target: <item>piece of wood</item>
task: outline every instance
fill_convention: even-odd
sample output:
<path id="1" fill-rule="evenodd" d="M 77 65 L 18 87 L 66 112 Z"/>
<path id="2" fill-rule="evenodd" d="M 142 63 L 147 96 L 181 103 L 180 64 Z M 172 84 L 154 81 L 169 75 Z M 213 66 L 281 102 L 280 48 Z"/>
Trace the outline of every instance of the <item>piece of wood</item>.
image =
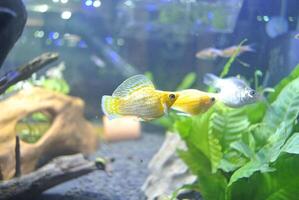
<path id="1" fill-rule="evenodd" d="M 15 155 L 15 163 L 16 161 L 15 168 L 15 177 L 20 177 L 21 175 L 21 161 L 20 146 L 20 139 L 18 135 L 16 137 Z"/>
<path id="2" fill-rule="evenodd" d="M 19 144 L 20 150 L 20 172 L 22 176 L 35 170 L 42 164 L 49 162 L 52 158 L 63 155 L 68 155 L 78 153 L 88 154 L 93 152 L 97 149 L 97 145 L 99 140 L 97 132 L 93 125 L 84 118 L 84 102 L 78 98 L 65 95 L 42 88 L 33 87 L 19 92 L 3 101 L 0 101 L 0 106 L 1 110 L 0 117 L 0 169 L 3 179 L 6 180 L 13 178 L 16 173 L 16 156 L 15 152 L 16 144 L 16 137 L 18 134 L 16 127 L 19 121 L 35 112 L 45 112 L 50 114 L 52 119 L 50 126 L 43 135 L 37 142 L 32 144 L 21 140 Z"/>
<path id="3" fill-rule="evenodd" d="M 95 162 L 87 161 L 82 154 L 75 154 L 75 155 L 59 157 L 53 160 L 49 163 L 36 171 L 26 175 L 6 181 L 0 183 L 0 200 L 15 199 L 31 199 L 35 196 L 40 194 L 44 191 L 54 186 L 72 179 L 76 178 L 94 171 L 98 169 L 96 166 Z"/>
<path id="4" fill-rule="evenodd" d="M 33 73 L 37 72 L 38 71 L 47 65 L 55 61 L 59 58 L 59 54 L 57 53 L 51 52 L 47 52 L 35 58 L 28 63 L 20 67 L 13 71 L 11 71 L 7 73 L 2 77 L 0 77 L 0 94 L 4 93 L 9 87 L 20 81 L 25 80 L 31 77 Z"/>

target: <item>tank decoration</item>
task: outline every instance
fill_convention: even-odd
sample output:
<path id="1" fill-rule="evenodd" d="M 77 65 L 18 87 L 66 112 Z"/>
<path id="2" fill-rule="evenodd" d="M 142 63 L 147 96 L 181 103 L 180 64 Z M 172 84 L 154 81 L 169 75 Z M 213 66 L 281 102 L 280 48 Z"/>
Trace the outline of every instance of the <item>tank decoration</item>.
<path id="1" fill-rule="evenodd" d="M 12 179 L 15 175 L 16 157 L 15 149 L 16 145 L 16 136 L 21 135 L 17 131 L 16 127 L 19 121 L 32 113 L 41 112 L 49 116 L 52 122 L 49 128 L 39 140 L 32 144 L 25 141 L 20 141 L 20 167 L 22 176 L 35 170 L 40 166 L 39 164 L 45 163 L 57 156 L 62 155 L 78 153 L 82 153 L 87 154 L 93 152 L 97 146 L 98 136 L 94 127 L 84 118 L 83 114 L 84 104 L 82 100 L 78 98 L 68 96 L 41 88 L 33 87 L 29 89 L 23 90 L 12 96 L 0 102 L 1 111 L 0 120 L 0 170 L 3 180 Z M 42 156 L 43 160 L 39 160 Z"/>
<path id="2" fill-rule="evenodd" d="M 103 171 L 105 164 L 99 168 L 96 162 L 89 161 L 84 158 L 82 154 L 78 154 L 74 155 L 68 156 L 63 156 L 56 158 L 52 161 L 46 165 L 37 170 L 36 172 L 25 175 L 24 176 L 6 181 L 0 184 L 0 191 L 1 195 L 0 198 L 1 200 L 14 199 L 31 199 L 37 196 L 44 191 L 56 185 L 92 172 L 98 169 Z"/>
<path id="3" fill-rule="evenodd" d="M 105 116 L 104 116 L 102 122 L 103 120 L 103 134 L 102 136 L 105 141 L 116 141 L 120 140 L 137 139 L 141 136 L 141 123 L 136 118 L 132 117 L 123 117 L 112 120 L 110 120 Z"/>
<path id="4" fill-rule="evenodd" d="M 148 200 L 162 199 L 167 197 L 171 195 L 175 190 L 183 185 L 187 185 L 191 184 L 196 180 L 196 176 L 191 174 L 188 169 L 185 163 L 177 156 L 176 152 L 178 148 L 186 150 L 186 146 L 183 141 L 178 134 L 173 133 L 169 132 L 166 137 L 161 147 L 152 159 L 149 164 L 149 175 L 142 187 L 142 191 L 144 192 Z"/>

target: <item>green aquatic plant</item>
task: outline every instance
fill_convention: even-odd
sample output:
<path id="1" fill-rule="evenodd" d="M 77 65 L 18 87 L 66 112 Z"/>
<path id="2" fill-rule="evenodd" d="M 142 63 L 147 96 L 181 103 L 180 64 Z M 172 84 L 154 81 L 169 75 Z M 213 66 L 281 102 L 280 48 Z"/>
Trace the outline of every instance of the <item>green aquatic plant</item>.
<path id="1" fill-rule="evenodd" d="M 42 80 L 41 81 L 40 86 L 47 89 L 58 92 L 65 94 L 68 94 L 70 92 L 70 88 L 68 84 L 64 79 L 60 78 L 46 78 Z"/>
<path id="2" fill-rule="evenodd" d="M 53 118 L 49 113 L 39 112 L 35 112 L 21 119 L 16 125 L 16 132 L 19 136 L 21 140 L 27 143 L 34 143 L 38 141 L 44 134 L 49 128 L 53 119 Z"/>
<path id="3" fill-rule="evenodd" d="M 174 123 L 172 129 L 179 133 L 182 139 L 186 142 L 187 150 L 178 150 L 178 155 L 187 165 L 192 173 L 198 177 L 198 181 L 194 183 L 192 188 L 200 192 L 205 200 L 275 200 L 279 199 L 284 200 L 294 200 L 298 199 L 298 193 L 299 177 L 297 176 L 299 164 L 299 134 L 298 129 L 299 97 L 299 64 L 289 76 L 282 80 L 275 88 L 275 92 L 271 93 L 267 98 L 270 105 L 263 101 L 237 109 L 229 108 L 221 104 L 217 104 L 207 112 L 201 115 L 187 118 L 187 117 L 171 116 Z"/>
<path id="4" fill-rule="evenodd" d="M 232 64 L 236 59 L 240 52 L 241 47 L 247 40 L 248 39 L 244 39 L 244 40 L 240 42 L 237 49 L 233 54 L 225 65 L 220 75 L 221 78 L 225 77 L 228 73 L 230 69 Z"/>

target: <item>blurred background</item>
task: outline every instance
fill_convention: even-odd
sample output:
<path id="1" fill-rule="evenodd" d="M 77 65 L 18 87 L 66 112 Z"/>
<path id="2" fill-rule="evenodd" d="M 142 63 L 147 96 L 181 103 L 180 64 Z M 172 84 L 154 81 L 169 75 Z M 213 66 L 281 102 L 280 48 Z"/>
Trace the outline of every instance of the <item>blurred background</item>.
<path id="1" fill-rule="evenodd" d="M 46 51 L 58 51 L 61 55 L 61 59 L 65 65 L 64 77 L 70 86 L 70 94 L 84 99 L 86 103 L 86 115 L 89 119 L 95 120 L 101 115 L 100 100 L 102 95 L 109 94 L 126 78 L 137 73 L 146 73 L 151 75 L 157 88 L 165 90 L 174 90 L 188 72 L 195 72 L 197 76 L 196 83 L 191 87 L 203 89 L 202 78 L 205 73 L 210 72 L 218 74 L 222 69 L 227 60 L 226 58 L 219 58 L 211 60 L 201 60 L 195 57 L 196 52 L 209 47 L 223 49 L 230 46 L 237 45 L 245 38 L 254 51 L 243 54 L 238 58 L 243 62 L 235 62 L 229 75 L 235 75 L 239 74 L 249 79 L 257 69 L 267 74 L 264 84 L 268 86 L 272 86 L 288 73 L 299 61 L 299 40 L 295 38 L 299 28 L 299 0 L 274 0 L 270 1 L 250 0 L 89 0 L 24 0 L 28 13 L 28 18 L 25 30 L 22 36 L 7 58 L 0 72 L 1 75 L 11 69 Z M 46 69 L 38 73 L 43 74 Z"/>

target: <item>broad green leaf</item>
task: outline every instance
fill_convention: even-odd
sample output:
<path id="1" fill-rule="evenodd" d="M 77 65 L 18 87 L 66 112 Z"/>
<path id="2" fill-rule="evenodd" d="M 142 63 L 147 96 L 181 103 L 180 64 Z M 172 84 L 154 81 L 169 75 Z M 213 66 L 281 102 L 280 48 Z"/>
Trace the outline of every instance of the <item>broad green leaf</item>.
<path id="1" fill-rule="evenodd" d="M 209 157 L 212 164 L 212 171 L 215 172 L 218 168 L 228 171 L 236 168 L 243 164 L 244 160 L 241 155 L 230 151 L 234 151 L 230 146 L 231 142 L 240 141 L 243 134 L 247 131 L 249 124 L 246 114 L 244 113 L 242 109 L 232 109 L 218 105 L 216 106 L 214 111 L 209 119 L 208 136 L 208 141 L 211 153 Z M 228 155 L 230 156 L 223 156 Z"/>
<path id="2" fill-rule="evenodd" d="M 274 89 L 275 89 L 275 92 L 271 93 L 268 98 L 269 102 L 271 102 L 275 101 L 277 97 L 284 88 L 286 86 L 292 81 L 295 79 L 297 79 L 299 76 L 299 64 L 298 64 L 291 73 L 290 75 L 285 78 L 281 81 L 280 82 Z"/>
<path id="3" fill-rule="evenodd" d="M 213 113 L 210 121 L 211 124 L 210 129 L 212 129 L 214 135 L 216 135 L 219 139 L 224 152 L 225 152 L 230 148 L 230 144 L 233 142 L 238 141 L 241 139 L 243 134 L 247 131 L 249 127 L 249 123 L 248 119 L 246 115 L 242 109 L 232 109 L 225 107 L 224 108 L 216 109 L 214 113 Z"/>
<path id="4" fill-rule="evenodd" d="M 299 195 L 298 184 L 299 186 L 298 168 L 299 170 L 299 159 L 298 155 L 285 154 L 287 155 L 282 156 L 275 162 L 273 166 L 276 170 L 271 172 L 262 173 L 258 172 L 254 174 L 247 179 L 241 179 L 234 183 L 231 187 L 232 199 L 253 200 L 297 200 Z"/>
<path id="5" fill-rule="evenodd" d="M 298 200 L 299 192 L 298 187 L 296 186 L 288 186 L 290 187 L 285 186 L 281 186 L 281 187 L 269 195 L 265 200 Z"/>
<path id="6" fill-rule="evenodd" d="M 244 109 L 247 115 L 248 119 L 251 124 L 260 123 L 263 118 L 267 109 L 267 106 L 265 102 L 264 101 L 260 101 L 254 104 L 251 104 L 245 107 Z"/>
<path id="7" fill-rule="evenodd" d="M 269 163 L 275 161 L 281 153 L 282 149 L 281 149 L 285 142 L 291 132 L 291 128 L 294 121 L 298 115 L 299 109 L 299 95 L 297 95 L 299 91 L 299 79 L 295 79 L 284 88 L 280 94 L 275 102 L 271 105 L 270 110 L 268 110 L 262 123 L 266 125 L 266 129 L 260 129 L 264 132 L 260 132 L 260 134 L 267 134 L 268 138 L 265 145 L 258 153 L 256 158 L 251 160 L 247 164 L 236 171 L 232 176 L 229 185 L 241 178 L 247 177 L 251 176 L 254 172 L 261 171 L 268 167 Z"/>
<path id="8" fill-rule="evenodd" d="M 241 153 L 248 158 L 254 158 L 254 153 L 244 142 L 240 141 L 236 141 L 232 143 L 230 144 L 232 145 L 230 145 L 232 149 L 234 149 Z"/>
<path id="9" fill-rule="evenodd" d="M 210 159 L 212 166 L 212 173 L 215 173 L 217 170 L 219 166 L 223 156 L 222 149 L 219 139 L 214 135 L 212 127 L 211 128 L 212 124 L 213 123 L 209 123 L 210 125 L 208 132 L 208 139 L 210 154 Z M 216 115 L 212 115 L 211 118 L 212 121 L 214 116 Z"/>
<path id="10" fill-rule="evenodd" d="M 289 128 L 289 132 L 285 132 L 285 123 L 281 123 L 281 127 L 277 129 L 275 133 L 270 137 L 268 142 L 250 161 L 246 164 L 236 171 L 235 171 L 231 177 L 229 184 L 230 185 L 235 182 L 242 178 L 247 178 L 254 174 L 254 173 L 259 171 L 263 172 L 268 171 L 273 169 L 269 167 L 270 163 L 275 161 L 278 157 L 282 151 L 282 147 L 290 133 L 290 129 Z"/>
<path id="11" fill-rule="evenodd" d="M 298 184 L 299 186 L 298 168 L 299 170 L 299 159 L 298 155 L 293 154 L 287 154 L 282 156 L 274 163 L 273 167 L 277 168 L 274 172 L 267 174 L 270 176 L 269 179 L 268 184 L 263 185 L 262 184 L 260 189 L 264 191 L 267 195 L 264 199 L 269 200 L 297 200 L 299 195 Z"/>
<path id="12" fill-rule="evenodd" d="M 222 152 L 222 148 L 219 140 L 213 132 L 212 127 L 211 129 L 212 124 L 211 122 L 214 116 L 213 109 L 211 109 L 211 110 L 201 116 L 195 117 L 194 120 L 189 139 L 189 143 L 192 143 L 200 150 L 205 154 L 211 163 L 212 172 L 215 173 L 218 167 L 223 156 Z"/>
<path id="13" fill-rule="evenodd" d="M 258 171 L 265 172 L 273 171 L 274 169 L 269 166 L 269 164 L 265 158 L 265 154 L 264 156 L 262 152 L 259 152 L 255 157 L 243 166 L 234 172 L 230 178 L 229 183 L 228 185 L 230 186 L 231 185 L 240 179 L 245 178 L 247 178 L 251 176 L 256 172 Z"/>
<path id="14" fill-rule="evenodd" d="M 299 154 L 299 133 L 294 133 L 288 140 L 286 143 L 283 147 L 283 151 L 288 153 L 295 154 Z"/>
<path id="15" fill-rule="evenodd" d="M 286 86 L 283 89 L 280 93 L 276 100 L 275 100 L 267 111 L 263 120 L 262 119 L 262 124 L 266 127 L 260 134 L 265 138 L 269 138 L 278 128 L 285 129 L 281 125 L 283 122 L 286 130 L 290 127 L 292 127 L 298 115 L 299 111 L 299 77 L 291 82 Z"/>
<path id="16" fill-rule="evenodd" d="M 187 117 L 184 117 L 180 119 L 175 122 L 174 127 L 175 131 L 179 133 L 180 133 L 180 135 L 183 139 L 188 137 L 191 131 L 192 121 L 192 119 Z"/>
<path id="17" fill-rule="evenodd" d="M 179 156 L 180 156 L 187 165 L 192 172 L 194 174 L 198 176 L 199 180 L 197 183 L 195 183 L 197 187 L 199 192 L 201 193 L 205 200 L 222 200 L 226 199 L 226 195 L 227 181 L 225 177 L 220 172 L 214 173 L 211 172 L 211 165 L 208 158 L 200 151 L 193 145 L 189 145 L 188 147 L 188 151 L 178 151 Z"/>
<path id="18" fill-rule="evenodd" d="M 274 162 L 279 156 L 282 151 L 282 148 L 290 134 L 291 134 L 291 127 L 286 127 L 284 121 L 279 128 L 278 126 L 278 128 L 274 134 L 270 136 L 269 141 L 268 139 L 268 144 L 263 147 L 260 151 L 264 153 L 267 157 L 264 158 L 267 159 L 268 162 Z"/>
<path id="19" fill-rule="evenodd" d="M 240 153 L 234 150 L 231 150 L 231 151 L 224 153 L 223 158 L 220 163 L 219 169 L 223 170 L 225 172 L 231 173 L 242 166 L 248 162 L 248 159 L 245 157 Z"/>
<path id="20" fill-rule="evenodd" d="M 212 110 L 202 115 L 191 118 L 184 118 L 180 120 L 176 121 L 175 126 L 176 131 L 178 131 L 181 137 L 185 140 L 187 144 L 193 145 L 199 149 L 209 160 L 211 164 L 211 169 L 214 174 L 218 167 L 223 156 L 222 154 L 221 147 L 220 143 L 218 139 L 213 133 L 210 127 L 211 123 L 210 123 L 212 116 L 213 111 Z"/>

